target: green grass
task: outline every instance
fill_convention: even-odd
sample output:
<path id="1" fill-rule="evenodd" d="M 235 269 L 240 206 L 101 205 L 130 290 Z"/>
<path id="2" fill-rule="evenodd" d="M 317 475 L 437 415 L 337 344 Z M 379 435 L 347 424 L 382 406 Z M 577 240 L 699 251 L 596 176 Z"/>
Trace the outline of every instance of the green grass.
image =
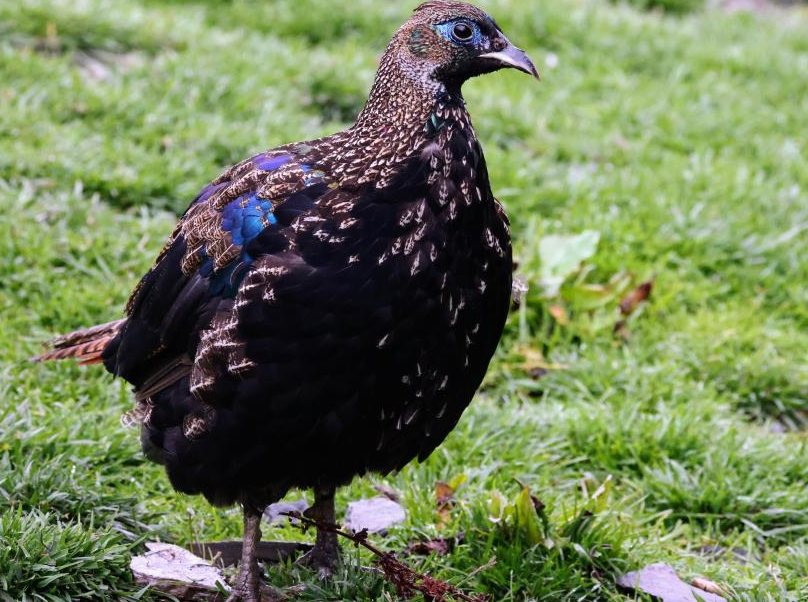
<path id="1" fill-rule="evenodd" d="M 465 532 L 465 541 L 449 556 L 412 560 L 417 567 L 498 601 L 622 598 L 612 584 L 615 574 L 657 561 L 670 562 L 684 578 L 705 574 L 741 600 L 799 600 L 808 598 L 808 285 L 808 94 L 808 21 L 798 11 L 761 17 L 700 12 L 678 17 L 609 3 L 491 0 L 486 6 L 510 37 L 536 58 L 545 80 L 538 87 L 514 72 L 471 81 L 465 93 L 487 156 L 492 180 L 511 217 L 520 269 L 532 282 L 526 303 L 514 314 L 483 389 L 453 434 L 429 460 L 391 476 L 362 479 L 340 493 L 340 504 L 371 494 L 381 482 L 400 492 L 409 518 L 379 545 L 399 550 L 414 538 Z M 97 368 L 27 363 L 50 335 L 119 317 L 129 291 L 157 253 L 179 213 L 203 184 L 249 153 L 341 129 L 361 107 L 385 42 L 415 3 L 332 0 L 326 14 L 315 0 L 250 1 L 0 0 L 0 477 L 0 600 L 149 598 L 128 577 L 127 560 L 151 537 L 179 543 L 239 537 L 240 516 L 173 493 L 161 469 L 140 458 L 136 433 L 120 426 L 119 417 L 132 403 L 127 387 Z M 300 567 L 274 567 L 269 575 L 279 587 L 303 581 L 311 585 L 301 600 L 392 600 L 396 593 L 376 576 L 357 567 L 370 561 L 348 548 L 347 564 L 332 584 L 322 584 Z M 599 248 L 553 300 L 541 296 L 539 245 L 545 235 L 599 231 Z M 621 295 L 648 277 L 656 282 L 651 300 L 629 318 L 623 334 L 612 334 Z M 438 524 L 433 487 L 465 474 L 449 524 Z M 517 508 L 522 483 L 545 504 L 546 524 Z M 110 62 L 102 79 L 92 79 L 77 65 L 89 55 Z M 514 514 L 496 523 L 490 519 L 497 502 Z M 266 536 L 293 539 L 302 535 L 284 527 Z M 552 305 L 565 308 L 568 324 L 552 318 Z M 563 367 L 536 378 L 545 362 Z M 497 565 L 467 577 L 496 556 Z M 716 556 L 704 552 L 710 546 L 728 550 Z M 593 494 L 612 475 L 606 494 Z"/>

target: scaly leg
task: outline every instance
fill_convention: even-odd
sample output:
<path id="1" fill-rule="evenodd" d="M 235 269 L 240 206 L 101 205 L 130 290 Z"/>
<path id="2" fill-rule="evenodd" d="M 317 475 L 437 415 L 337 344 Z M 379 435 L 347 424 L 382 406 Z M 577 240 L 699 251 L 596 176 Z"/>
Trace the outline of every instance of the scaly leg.
<path id="1" fill-rule="evenodd" d="M 314 548 L 299 561 L 316 569 L 321 579 L 330 578 L 337 564 L 340 550 L 336 533 L 318 528 Z M 326 524 L 335 525 L 335 507 L 334 503 L 335 487 L 331 486 L 318 486 L 314 488 L 315 503 L 303 514 L 308 518 Z"/>
<path id="2" fill-rule="evenodd" d="M 263 513 L 250 506 L 243 505 L 244 527 L 242 556 L 237 577 L 227 602 L 261 602 L 261 598 L 259 585 L 260 581 L 259 577 L 260 573 L 256 557 L 257 548 L 261 537 L 260 522 Z"/>

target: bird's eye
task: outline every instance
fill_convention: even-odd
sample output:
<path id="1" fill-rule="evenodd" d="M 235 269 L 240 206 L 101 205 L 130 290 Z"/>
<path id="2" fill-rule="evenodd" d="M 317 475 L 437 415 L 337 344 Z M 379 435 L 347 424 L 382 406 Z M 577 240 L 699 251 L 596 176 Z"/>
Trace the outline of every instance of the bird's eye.
<path id="1" fill-rule="evenodd" d="M 472 27 L 466 23 L 462 22 L 457 22 L 453 27 L 451 31 L 452 37 L 457 41 L 463 43 L 470 41 L 472 38 L 474 33 Z"/>

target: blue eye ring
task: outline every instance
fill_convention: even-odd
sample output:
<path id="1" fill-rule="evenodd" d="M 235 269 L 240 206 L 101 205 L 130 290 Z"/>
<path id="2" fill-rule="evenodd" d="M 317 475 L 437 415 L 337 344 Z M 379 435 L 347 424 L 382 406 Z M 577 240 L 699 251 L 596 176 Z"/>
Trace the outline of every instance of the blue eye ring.
<path id="1" fill-rule="evenodd" d="M 474 40 L 475 34 L 475 29 L 471 24 L 465 21 L 457 21 L 452 26 L 450 30 L 451 39 L 460 44 L 466 44 Z"/>
<path id="2" fill-rule="evenodd" d="M 432 26 L 446 41 L 458 46 L 475 46 L 480 44 L 482 36 L 479 25 L 471 19 L 459 18 Z"/>

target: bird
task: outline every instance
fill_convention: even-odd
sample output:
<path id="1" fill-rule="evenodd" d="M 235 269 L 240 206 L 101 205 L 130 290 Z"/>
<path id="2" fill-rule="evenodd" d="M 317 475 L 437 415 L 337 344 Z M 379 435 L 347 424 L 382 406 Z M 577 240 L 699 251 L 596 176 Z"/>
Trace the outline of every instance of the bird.
<path id="1" fill-rule="evenodd" d="M 244 529 L 241 559 L 229 600 L 261 600 L 257 553 L 263 510 L 293 489 L 314 491 L 309 516 L 323 524 L 335 523 L 335 489 L 366 473 L 389 473 L 430 455 L 455 426 L 480 385 L 503 332 L 510 306 L 513 264 L 508 218 L 492 192 L 481 146 L 460 89 L 466 80 L 509 67 L 540 78 L 528 54 L 511 43 L 491 16 L 465 1 L 433 0 L 419 5 L 394 35 L 381 59 L 367 102 L 351 126 L 330 136 L 284 145 L 253 156 L 227 169 L 191 202 L 153 264 L 131 294 L 122 319 L 57 337 L 39 361 L 73 358 L 83 364 L 97 364 L 133 385 L 135 404 L 121 421 L 139 428 L 144 456 L 163 465 L 173 488 L 185 494 L 201 494 L 215 506 L 242 506 Z M 336 534 L 323 527 L 305 561 L 326 576 L 339 560 Z"/>

